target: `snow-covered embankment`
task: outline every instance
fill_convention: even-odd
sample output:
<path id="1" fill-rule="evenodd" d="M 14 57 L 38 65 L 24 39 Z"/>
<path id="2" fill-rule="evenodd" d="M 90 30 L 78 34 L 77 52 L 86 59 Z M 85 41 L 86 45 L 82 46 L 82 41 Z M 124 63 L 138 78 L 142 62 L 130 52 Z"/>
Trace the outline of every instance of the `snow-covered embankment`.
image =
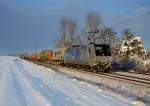
<path id="1" fill-rule="evenodd" d="M 77 69 L 64 68 L 56 66 L 50 66 L 53 68 L 60 72 L 61 72 L 70 76 L 70 77 L 74 77 L 80 80 L 81 80 L 92 83 L 93 84 L 95 84 L 102 88 L 112 90 L 118 93 L 122 94 L 126 96 L 132 97 L 139 100 L 143 100 L 142 101 L 150 103 L 150 85 L 138 83 L 137 82 L 133 82 L 119 79 L 117 78 L 113 78 L 108 76 L 108 77 L 101 75 L 97 76 L 89 74 L 90 73 L 86 73 L 79 71 L 75 70 Z"/>

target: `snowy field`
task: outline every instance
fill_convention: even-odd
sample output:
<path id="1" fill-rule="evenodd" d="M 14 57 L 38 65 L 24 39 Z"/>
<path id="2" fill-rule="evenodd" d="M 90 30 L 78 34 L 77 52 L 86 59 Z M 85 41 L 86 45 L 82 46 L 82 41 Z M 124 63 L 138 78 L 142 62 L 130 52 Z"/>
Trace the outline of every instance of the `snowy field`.
<path id="1" fill-rule="evenodd" d="M 73 79 L 67 76 L 53 71 L 53 70 L 45 68 L 41 66 L 36 65 L 30 62 L 23 60 L 20 59 L 16 57 L 2 56 L 0 56 L 0 106 L 144 106 L 144 104 L 140 102 L 137 102 L 130 98 L 124 97 L 118 94 L 110 93 L 112 92 L 107 92 L 97 87 L 87 83 Z"/>

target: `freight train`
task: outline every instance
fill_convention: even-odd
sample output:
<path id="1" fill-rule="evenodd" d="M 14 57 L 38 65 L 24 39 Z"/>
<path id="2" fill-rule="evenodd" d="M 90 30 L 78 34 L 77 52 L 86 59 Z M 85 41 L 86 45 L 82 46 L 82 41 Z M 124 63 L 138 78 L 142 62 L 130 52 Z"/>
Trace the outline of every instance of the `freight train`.
<path id="1" fill-rule="evenodd" d="M 56 64 L 74 67 L 75 68 L 84 68 L 89 70 L 90 69 L 95 72 L 99 71 L 108 72 L 120 71 L 127 71 L 131 69 L 133 71 L 139 73 L 143 73 L 145 74 L 150 73 L 150 61 L 148 60 L 144 60 L 144 59 L 147 55 L 146 51 L 143 46 L 142 43 L 141 38 L 137 37 L 135 37 L 129 42 L 125 40 L 122 43 L 122 47 L 118 49 L 118 47 L 116 50 L 114 49 L 111 50 L 109 45 L 107 44 L 100 44 L 90 43 L 87 45 L 77 45 L 70 47 L 64 47 L 58 48 L 51 50 L 46 50 L 39 53 L 35 53 L 31 55 L 23 55 L 20 57 L 31 61 L 39 61 L 48 63 L 52 64 Z M 112 55 L 113 53 L 113 57 Z"/>
<path id="2" fill-rule="evenodd" d="M 71 47 L 67 47 L 57 48 L 52 50 L 48 50 L 42 51 L 42 56 L 40 56 L 40 53 L 35 56 L 37 56 L 41 58 L 36 61 L 42 60 L 43 52 L 45 57 L 44 58 L 46 57 L 45 61 L 49 62 L 50 64 L 54 64 L 65 65 L 75 67 L 82 67 L 95 70 L 100 70 L 106 72 L 106 71 L 110 71 L 112 64 L 112 60 L 111 52 L 110 48 L 108 44 L 97 44 L 91 43 L 88 45 L 76 45 Z M 32 60 L 32 59 L 33 58 L 29 59 Z M 29 56 L 28 59 L 30 58 Z M 35 58 L 34 59 L 35 61 Z"/>

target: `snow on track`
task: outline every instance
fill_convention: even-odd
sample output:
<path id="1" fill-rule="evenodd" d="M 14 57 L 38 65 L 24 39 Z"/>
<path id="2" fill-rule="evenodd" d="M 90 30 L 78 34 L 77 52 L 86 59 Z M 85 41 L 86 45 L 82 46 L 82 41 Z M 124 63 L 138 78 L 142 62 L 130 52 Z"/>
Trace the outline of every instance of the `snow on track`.
<path id="1" fill-rule="evenodd" d="M 95 87 L 87 83 L 70 78 L 69 77 L 56 72 L 50 69 L 45 68 L 41 66 L 36 65 L 30 62 L 20 59 L 16 57 L 2 56 L 0 56 L 0 105 L 3 106 L 131 106 L 136 105 L 139 103 L 134 103 L 131 99 L 123 97 L 124 96 L 112 95 L 107 93 L 102 90 Z"/>

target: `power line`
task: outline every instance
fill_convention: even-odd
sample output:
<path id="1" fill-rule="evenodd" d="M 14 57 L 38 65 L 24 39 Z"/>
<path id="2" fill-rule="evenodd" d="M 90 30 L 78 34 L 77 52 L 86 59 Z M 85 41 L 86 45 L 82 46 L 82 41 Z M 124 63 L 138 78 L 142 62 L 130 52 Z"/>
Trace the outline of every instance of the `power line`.
<path id="1" fill-rule="evenodd" d="M 127 22 L 127 23 L 131 21 L 134 21 L 141 18 L 142 17 L 146 17 L 144 16 L 150 15 L 150 12 L 147 12 L 138 16 L 127 19 L 121 21 L 117 23 L 110 25 L 113 26 L 117 26 L 122 24 L 123 23 Z"/>

